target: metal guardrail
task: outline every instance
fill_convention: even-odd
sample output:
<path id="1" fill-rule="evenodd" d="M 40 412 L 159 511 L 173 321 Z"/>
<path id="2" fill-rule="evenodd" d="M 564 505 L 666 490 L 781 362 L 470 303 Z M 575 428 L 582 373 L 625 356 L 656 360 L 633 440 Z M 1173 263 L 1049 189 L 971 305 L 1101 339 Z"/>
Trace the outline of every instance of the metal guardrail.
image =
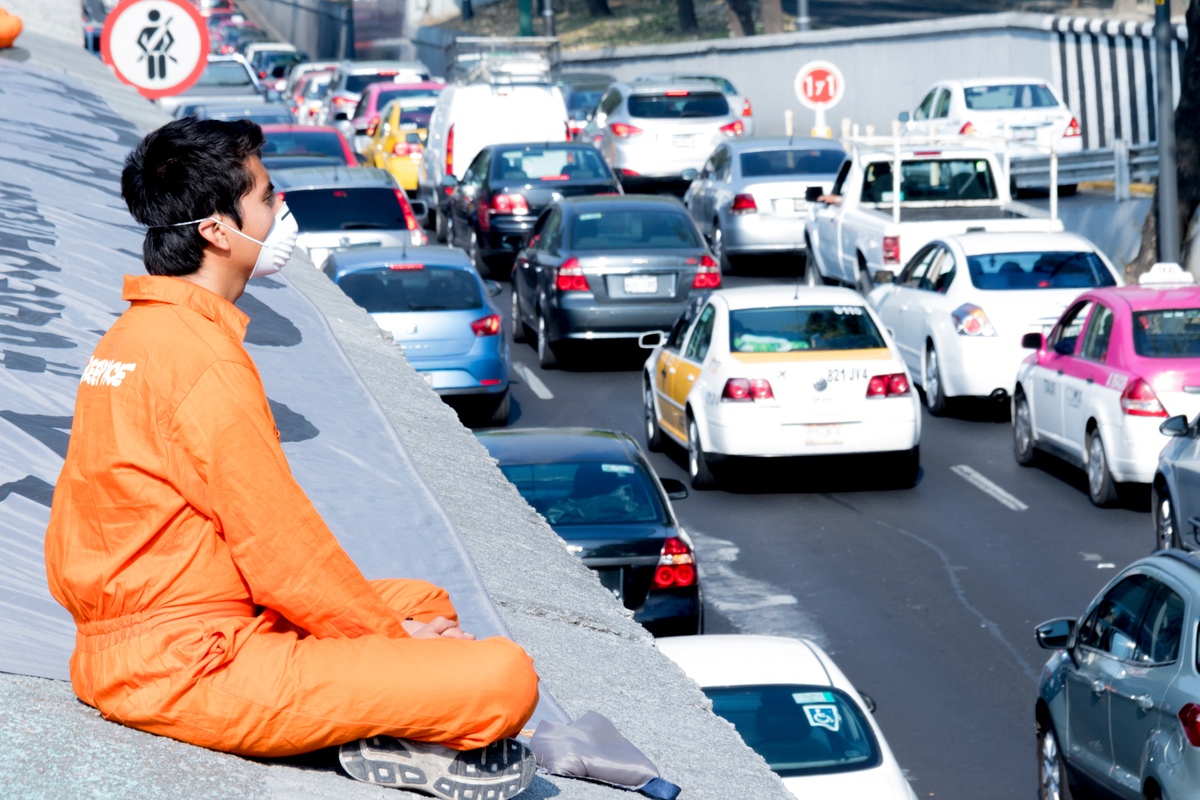
<path id="1" fill-rule="evenodd" d="M 1114 181 L 1115 200 L 1121 201 L 1130 199 L 1129 187 L 1131 182 L 1148 182 L 1157 178 L 1158 172 L 1157 144 L 1131 146 L 1119 139 L 1114 147 L 1071 153 L 1057 153 L 1057 181 L 1059 185 L 1101 181 Z M 1010 163 L 1010 175 L 1018 188 L 1047 188 L 1050 184 L 1050 155 L 1012 156 Z"/>

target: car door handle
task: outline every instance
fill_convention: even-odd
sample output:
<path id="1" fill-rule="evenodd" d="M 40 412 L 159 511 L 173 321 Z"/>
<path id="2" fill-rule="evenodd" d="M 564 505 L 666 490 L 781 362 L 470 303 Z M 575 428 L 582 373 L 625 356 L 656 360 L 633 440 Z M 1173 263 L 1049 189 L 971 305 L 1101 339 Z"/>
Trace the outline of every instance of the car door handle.
<path id="1" fill-rule="evenodd" d="M 1058 376 L 1062 376 L 1064 373 L 1065 372 L 1061 369 L 1058 369 L 1056 372 Z"/>
<path id="2" fill-rule="evenodd" d="M 1091 685 L 1093 693 L 1097 695 L 1102 695 L 1106 689 L 1106 685 L 1104 681 L 1098 680 L 1094 680 Z"/>
<path id="3" fill-rule="evenodd" d="M 1086 379 L 1086 383 L 1090 384 L 1094 384 L 1095 380 L 1093 377 L 1089 377 L 1087 378 Z"/>
<path id="4" fill-rule="evenodd" d="M 1154 701 L 1151 695 L 1147 693 L 1131 698 L 1140 710 L 1149 711 L 1154 707 Z"/>

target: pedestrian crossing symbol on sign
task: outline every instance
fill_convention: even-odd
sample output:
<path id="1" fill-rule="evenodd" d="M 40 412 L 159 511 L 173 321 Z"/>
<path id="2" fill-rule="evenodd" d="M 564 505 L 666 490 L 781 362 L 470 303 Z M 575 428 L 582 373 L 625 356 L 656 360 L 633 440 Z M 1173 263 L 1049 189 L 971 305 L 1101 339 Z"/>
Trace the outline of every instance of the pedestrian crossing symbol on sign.
<path id="1" fill-rule="evenodd" d="M 101 44 L 102 57 L 122 81 L 137 88 L 142 95 L 151 99 L 180 93 L 196 82 L 206 66 L 209 47 L 208 32 L 203 20 L 189 0 L 123 0 L 107 18 Z"/>

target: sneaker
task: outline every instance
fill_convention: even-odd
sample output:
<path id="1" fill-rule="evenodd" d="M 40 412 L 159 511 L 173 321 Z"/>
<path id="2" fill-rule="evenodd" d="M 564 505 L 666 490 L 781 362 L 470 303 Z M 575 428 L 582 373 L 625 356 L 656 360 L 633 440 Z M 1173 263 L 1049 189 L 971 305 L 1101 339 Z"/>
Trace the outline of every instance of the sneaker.
<path id="1" fill-rule="evenodd" d="M 513 739 L 504 739 L 482 748 L 464 751 L 454 750 L 443 745 L 384 736 L 378 736 L 342 744 L 339 750 L 339 760 L 345 772 L 359 781 L 425 793 L 450 800 L 507 800 L 516 796 L 528 787 L 536 773 L 535 757 L 530 749 Z"/>

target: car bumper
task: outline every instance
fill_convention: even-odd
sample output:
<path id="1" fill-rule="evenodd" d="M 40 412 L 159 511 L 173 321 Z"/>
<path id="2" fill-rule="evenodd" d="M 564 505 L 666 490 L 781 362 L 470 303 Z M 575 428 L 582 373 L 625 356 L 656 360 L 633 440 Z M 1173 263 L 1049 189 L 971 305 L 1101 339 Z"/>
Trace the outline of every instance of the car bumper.
<path id="1" fill-rule="evenodd" d="M 444 358 L 420 358 L 406 354 L 410 363 L 432 389 L 440 395 L 489 394 L 499 394 L 507 389 L 509 381 L 509 360 L 507 349 L 502 352 Z M 485 381 L 497 381 L 485 385 Z"/>
<path id="2" fill-rule="evenodd" d="M 481 254 L 486 257 L 502 256 L 515 257 L 516 253 L 520 250 L 526 236 L 536 223 L 538 216 L 528 216 L 493 218 L 490 222 L 489 230 L 482 233 L 482 243 Z"/>
<path id="3" fill-rule="evenodd" d="M 1125 415 L 1121 425 L 1101 425 L 1100 430 L 1113 480 L 1119 483 L 1150 483 L 1156 473 L 1160 454 L 1169 439 L 1157 429 L 1165 418 L 1155 417 L 1137 417 Z"/>
<path id="4" fill-rule="evenodd" d="M 635 612 L 634 621 L 642 625 L 654 636 L 693 635 L 698 633 L 702 612 L 702 603 L 698 583 L 688 587 L 678 587 L 650 591 L 647 595 L 645 603 Z"/>
<path id="5" fill-rule="evenodd" d="M 782 408 L 758 407 L 751 403 L 725 404 L 716 411 L 709 408 L 704 415 L 700 437 L 704 450 L 715 455 L 784 457 L 810 455 L 844 455 L 907 451 L 919 444 L 920 431 L 918 402 L 912 396 L 871 401 L 878 404 L 878 412 L 873 419 L 855 422 L 840 422 L 820 418 L 802 419 Z"/>
<path id="6" fill-rule="evenodd" d="M 1015 386 L 1016 376 L 1021 364 L 1031 351 L 1018 346 L 1020 340 L 1018 336 L 974 337 L 953 334 L 953 339 L 939 348 L 938 354 L 943 378 L 944 391 L 947 396 L 991 396 L 1001 391 L 1010 396 Z"/>
<path id="7" fill-rule="evenodd" d="M 725 214 L 721 224 L 726 252 L 732 254 L 747 254 L 757 252 L 780 252 L 799 251 L 804 249 L 804 226 L 805 218 L 801 215 L 789 216 L 757 213 L 733 216 Z"/>
<path id="8" fill-rule="evenodd" d="M 677 151 L 665 148 L 628 146 L 624 147 L 614 147 L 611 165 L 614 170 L 631 170 L 638 174 L 634 178 L 662 180 L 681 180 L 681 172 L 686 169 L 701 169 L 715 146 L 707 145 L 703 147 L 689 148 L 681 148 Z M 622 176 L 623 181 L 629 180 L 628 176 Z"/>
<path id="9" fill-rule="evenodd" d="M 588 296 L 559 298 L 552 306 L 548 318 L 550 338 L 555 339 L 582 339 L 633 338 L 650 331 L 669 331 L 685 308 L 686 302 L 680 302 L 627 305 L 597 303 L 589 292 Z M 686 294 L 680 299 L 686 301 Z"/>

